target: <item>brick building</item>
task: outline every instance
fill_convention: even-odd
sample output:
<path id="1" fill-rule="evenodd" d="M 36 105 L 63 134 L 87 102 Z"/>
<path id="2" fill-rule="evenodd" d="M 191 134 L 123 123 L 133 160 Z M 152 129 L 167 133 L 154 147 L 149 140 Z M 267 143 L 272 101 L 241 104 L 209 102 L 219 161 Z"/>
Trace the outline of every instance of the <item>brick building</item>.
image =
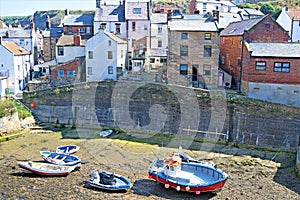
<path id="1" fill-rule="evenodd" d="M 232 85 L 241 92 L 252 98 L 256 98 L 273 102 L 286 104 L 294 106 L 300 106 L 299 98 L 300 86 L 300 82 L 299 78 L 300 74 L 300 43 L 288 43 L 289 36 L 287 32 L 276 22 L 269 15 L 259 19 L 247 20 L 230 24 L 221 34 L 220 41 L 220 67 L 232 76 L 233 80 Z"/>

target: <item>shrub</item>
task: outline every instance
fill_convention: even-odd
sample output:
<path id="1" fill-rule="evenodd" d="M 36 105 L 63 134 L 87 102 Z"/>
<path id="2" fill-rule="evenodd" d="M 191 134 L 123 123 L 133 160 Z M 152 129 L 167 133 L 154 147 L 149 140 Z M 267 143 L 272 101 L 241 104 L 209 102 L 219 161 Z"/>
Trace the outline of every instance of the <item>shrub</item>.
<path id="1" fill-rule="evenodd" d="M 12 115 L 13 113 L 17 111 L 14 105 L 13 101 L 9 100 L 3 100 L 5 101 L 0 101 L 0 117 L 3 117 L 7 115 Z"/>

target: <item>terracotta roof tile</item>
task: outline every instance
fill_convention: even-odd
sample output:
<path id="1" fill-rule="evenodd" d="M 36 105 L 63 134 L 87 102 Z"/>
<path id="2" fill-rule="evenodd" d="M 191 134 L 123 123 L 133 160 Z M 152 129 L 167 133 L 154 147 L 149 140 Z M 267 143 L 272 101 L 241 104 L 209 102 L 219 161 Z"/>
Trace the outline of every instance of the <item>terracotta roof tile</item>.
<path id="1" fill-rule="evenodd" d="M 294 20 L 300 20 L 300 10 L 288 10 L 288 15 L 292 18 L 294 18 Z"/>
<path id="2" fill-rule="evenodd" d="M 15 55 L 29 55 L 30 53 L 30 52 L 23 48 L 19 46 L 15 43 L 10 41 L 2 41 L 2 45 L 9 51 Z"/>

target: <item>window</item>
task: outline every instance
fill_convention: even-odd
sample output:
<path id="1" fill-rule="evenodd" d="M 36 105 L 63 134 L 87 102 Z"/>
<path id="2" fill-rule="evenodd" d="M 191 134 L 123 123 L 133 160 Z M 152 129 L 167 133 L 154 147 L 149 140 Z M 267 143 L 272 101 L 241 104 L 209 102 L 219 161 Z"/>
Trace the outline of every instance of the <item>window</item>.
<path id="1" fill-rule="evenodd" d="M 256 64 L 256 70 L 266 70 L 266 62 L 264 61 L 257 61 Z"/>
<path id="2" fill-rule="evenodd" d="M 25 40 L 24 39 L 20 39 L 20 46 L 24 48 L 25 44 Z"/>
<path id="3" fill-rule="evenodd" d="M 111 46 L 111 40 L 108 41 L 108 46 Z"/>
<path id="4" fill-rule="evenodd" d="M 225 64 L 225 56 L 222 55 L 221 58 L 221 64 Z"/>
<path id="5" fill-rule="evenodd" d="M 122 49 L 121 51 L 120 55 L 121 53 L 120 57 L 123 58 L 124 54 L 124 51 Z"/>
<path id="6" fill-rule="evenodd" d="M 158 39 L 158 47 L 162 47 L 162 40 L 160 39 Z"/>
<path id="7" fill-rule="evenodd" d="M 132 31 L 135 31 L 136 29 L 136 22 L 132 22 Z"/>
<path id="8" fill-rule="evenodd" d="M 160 58 L 160 63 L 166 63 L 167 62 L 167 58 Z"/>
<path id="9" fill-rule="evenodd" d="M 92 75 L 92 67 L 88 67 L 88 75 Z"/>
<path id="10" fill-rule="evenodd" d="M 116 34 L 118 34 L 120 33 L 120 24 L 115 24 L 116 28 L 116 32 L 115 30 Z"/>
<path id="11" fill-rule="evenodd" d="M 187 75 L 188 73 L 188 65 L 186 64 L 180 64 L 180 75 Z"/>
<path id="12" fill-rule="evenodd" d="M 212 47 L 210 46 L 204 46 L 204 57 L 211 57 L 211 53 Z"/>
<path id="13" fill-rule="evenodd" d="M 133 49 L 136 41 L 135 39 L 132 39 L 132 45 Z"/>
<path id="14" fill-rule="evenodd" d="M 158 34 L 162 34 L 162 29 L 163 25 L 162 24 L 158 24 Z"/>
<path id="15" fill-rule="evenodd" d="M 188 33 L 182 33 L 181 35 L 181 39 L 188 39 Z"/>
<path id="16" fill-rule="evenodd" d="M 204 35 L 204 39 L 207 40 L 211 40 L 211 33 L 205 33 Z"/>
<path id="17" fill-rule="evenodd" d="M 133 10 L 133 14 L 141 14 L 141 8 L 134 8 Z"/>
<path id="18" fill-rule="evenodd" d="M 180 56 L 188 56 L 188 46 L 184 45 L 181 45 L 180 48 Z"/>
<path id="19" fill-rule="evenodd" d="M 108 51 L 108 59 L 113 59 L 113 55 L 112 51 Z"/>
<path id="20" fill-rule="evenodd" d="M 150 63 L 155 63 L 155 58 L 150 58 Z"/>
<path id="21" fill-rule="evenodd" d="M 91 30 L 90 27 L 86 27 L 86 33 L 88 34 L 92 33 L 89 31 Z"/>
<path id="22" fill-rule="evenodd" d="M 146 25 L 144 25 L 144 30 L 148 30 L 148 26 Z"/>
<path id="23" fill-rule="evenodd" d="M 118 10 L 116 9 L 113 10 L 113 15 L 117 15 L 118 14 Z"/>
<path id="24" fill-rule="evenodd" d="M 85 29 L 83 28 L 78 29 L 80 30 L 80 33 L 84 33 L 85 31 Z"/>
<path id="25" fill-rule="evenodd" d="M 207 9 L 207 3 L 203 3 L 203 9 Z"/>
<path id="26" fill-rule="evenodd" d="M 64 77 L 64 70 L 57 70 L 57 76 L 60 77 Z"/>
<path id="27" fill-rule="evenodd" d="M 211 74 L 211 65 L 204 65 L 203 68 L 203 75 L 206 76 L 210 76 Z"/>
<path id="28" fill-rule="evenodd" d="M 68 33 L 71 34 L 72 32 L 72 27 L 68 27 Z"/>
<path id="29" fill-rule="evenodd" d="M 93 59 L 93 51 L 88 51 L 88 57 L 89 59 Z"/>
<path id="30" fill-rule="evenodd" d="M 280 72 L 289 73 L 290 71 L 290 63 L 288 62 L 275 62 L 274 65 L 274 72 Z"/>
<path id="31" fill-rule="evenodd" d="M 64 54 L 64 48 L 62 46 L 58 46 L 58 56 L 63 56 Z"/>
<path id="32" fill-rule="evenodd" d="M 264 26 L 265 24 L 265 28 L 270 28 L 270 23 L 269 22 L 265 22 Z"/>
<path id="33" fill-rule="evenodd" d="M 113 66 L 108 66 L 108 74 L 113 74 Z"/>
<path id="34" fill-rule="evenodd" d="M 75 71 L 76 70 L 68 70 L 67 73 L 67 77 L 74 77 Z"/>
<path id="35" fill-rule="evenodd" d="M 106 28 L 106 23 L 101 23 L 100 25 L 100 29 L 101 29 L 105 30 Z"/>

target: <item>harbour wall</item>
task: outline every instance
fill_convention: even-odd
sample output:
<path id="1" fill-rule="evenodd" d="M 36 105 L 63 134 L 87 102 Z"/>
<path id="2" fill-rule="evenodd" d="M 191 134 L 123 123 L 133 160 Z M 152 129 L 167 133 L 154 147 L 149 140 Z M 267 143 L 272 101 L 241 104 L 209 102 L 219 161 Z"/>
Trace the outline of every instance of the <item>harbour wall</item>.
<path id="1" fill-rule="evenodd" d="M 297 109 L 275 104 L 256 101 L 252 103 L 247 102 L 241 97 L 230 96 L 224 90 L 210 91 L 173 85 L 134 82 L 124 81 L 120 82 L 106 81 L 104 82 L 96 82 L 82 83 L 38 91 L 24 92 L 23 102 L 28 105 L 34 103 L 33 113 L 43 122 L 65 124 L 72 125 L 77 128 L 88 128 L 115 127 L 126 131 L 171 134 L 177 137 L 185 136 L 205 139 L 209 140 L 230 141 L 262 148 L 271 148 L 296 152 L 298 147 L 300 128 L 300 117 Z"/>

